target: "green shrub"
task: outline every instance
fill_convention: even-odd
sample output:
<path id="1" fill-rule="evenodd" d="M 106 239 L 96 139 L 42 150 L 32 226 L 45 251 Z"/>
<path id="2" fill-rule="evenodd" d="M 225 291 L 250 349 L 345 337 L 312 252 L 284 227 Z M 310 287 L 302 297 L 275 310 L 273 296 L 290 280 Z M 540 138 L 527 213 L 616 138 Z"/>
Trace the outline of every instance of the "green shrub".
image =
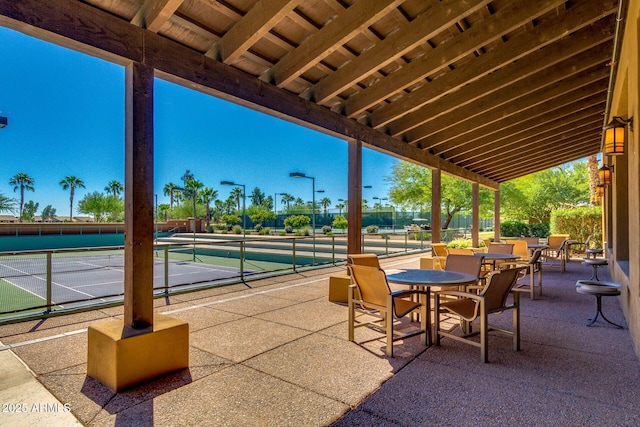
<path id="1" fill-rule="evenodd" d="M 310 225 L 311 221 L 309 217 L 305 215 L 294 215 L 287 217 L 284 221 L 285 226 L 290 226 L 298 230 L 302 228 Z"/>
<path id="2" fill-rule="evenodd" d="M 263 227 L 262 224 L 255 224 L 253 228 L 254 228 L 254 230 L 260 234 L 260 230 L 261 231 Z"/>
<path id="3" fill-rule="evenodd" d="M 448 248 L 467 248 L 472 247 L 471 241 L 466 239 L 457 239 L 450 241 L 447 245 Z"/>
<path id="4" fill-rule="evenodd" d="M 206 228 L 206 232 L 209 233 L 213 233 L 215 228 L 214 227 L 213 225 L 208 225 Z"/>
<path id="5" fill-rule="evenodd" d="M 418 241 L 432 240 L 431 239 L 432 237 L 431 232 L 423 231 L 415 231 L 409 233 L 411 239 Z"/>
<path id="6" fill-rule="evenodd" d="M 589 235 L 592 235 L 591 244 L 599 248 L 602 244 L 602 212 L 600 207 L 582 207 L 578 208 L 561 208 L 553 211 L 551 217 L 551 234 L 569 234 L 571 239 L 584 242 Z"/>
<path id="7" fill-rule="evenodd" d="M 529 236 L 529 231 L 528 226 L 526 223 L 519 221 L 505 221 L 500 224 L 500 232 L 501 236 L 512 237 Z"/>
<path id="8" fill-rule="evenodd" d="M 235 225 L 234 227 L 233 225 L 232 232 L 235 234 L 242 234 L 243 230 L 241 226 L 239 225 Z"/>
<path id="9" fill-rule="evenodd" d="M 539 223 L 529 224 L 529 236 L 534 237 L 547 238 L 550 233 L 550 223 L 547 222 L 543 223 Z"/>
<path id="10" fill-rule="evenodd" d="M 325 234 L 327 234 L 331 232 L 332 231 L 332 227 L 328 225 L 324 225 L 322 228 L 322 232 Z"/>
<path id="11" fill-rule="evenodd" d="M 376 233 L 377 233 L 379 229 L 378 226 L 374 225 L 370 225 L 366 227 L 366 232 L 371 234 Z"/>
<path id="12" fill-rule="evenodd" d="M 268 235 L 272 232 L 271 231 L 270 227 L 261 227 L 259 231 L 258 232 L 259 235 Z"/>
<path id="13" fill-rule="evenodd" d="M 285 233 L 292 233 L 293 231 L 293 227 L 290 225 L 286 225 L 285 228 Z"/>
<path id="14" fill-rule="evenodd" d="M 285 231 L 281 231 L 280 233 L 279 231 L 279 236 L 286 236 L 287 234 L 287 232 Z"/>
<path id="15" fill-rule="evenodd" d="M 333 227 L 343 230 L 347 228 L 348 224 L 348 223 L 347 219 L 343 216 L 341 215 L 337 215 L 334 219 L 332 223 Z"/>

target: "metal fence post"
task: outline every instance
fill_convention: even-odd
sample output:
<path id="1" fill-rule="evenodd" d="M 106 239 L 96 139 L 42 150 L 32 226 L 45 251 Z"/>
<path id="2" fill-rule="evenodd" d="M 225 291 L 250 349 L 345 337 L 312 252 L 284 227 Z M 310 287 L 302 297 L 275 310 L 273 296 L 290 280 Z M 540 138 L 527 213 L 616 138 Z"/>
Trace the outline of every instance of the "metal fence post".
<path id="1" fill-rule="evenodd" d="M 46 312 L 51 312 L 52 306 L 52 253 L 47 251 L 46 260 L 46 303 L 47 305 Z"/>
<path id="2" fill-rule="evenodd" d="M 332 236 L 332 264 L 335 265 L 335 236 Z"/>
<path id="3" fill-rule="evenodd" d="M 292 241 L 292 251 L 293 267 L 293 271 L 296 272 L 297 270 L 296 265 L 297 267 L 296 256 L 296 240 L 295 237 Z"/>
<path id="4" fill-rule="evenodd" d="M 165 295 L 168 295 L 169 285 L 169 247 L 168 245 L 164 247 L 164 279 Z"/>
<path id="5" fill-rule="evenodd" d="M 245 241 L 243 240 L 241 241 L 240 242 L 240 274 L 241 280 L 244 280 L 244 260 L 245 254 L 244 256 L 245 248 Z"/>

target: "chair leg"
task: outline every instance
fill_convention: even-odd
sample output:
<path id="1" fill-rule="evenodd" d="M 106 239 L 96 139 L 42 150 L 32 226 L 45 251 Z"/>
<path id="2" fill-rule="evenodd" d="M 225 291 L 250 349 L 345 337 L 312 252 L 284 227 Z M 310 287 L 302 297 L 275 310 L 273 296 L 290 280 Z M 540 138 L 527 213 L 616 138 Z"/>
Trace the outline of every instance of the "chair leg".
<path id="1" fill-rule="evenodd" d="M 535 284 L 534 279 L 535 271 L 535 267 L 532 263 L 530 266 L 529 264 L 529 269 L 530 289 L 530 296 L 531 300 L 535 300 Z"/>
<path id="2" fill-rule="evenodd" d="M 513 346 L 515 351 L 520 351 L 521 346 L 520 345 L 520 323 L 519 300 L 519 295 L 517 292 L 513 292 L 514 307 L 513 309 Z"/>
<path id="3" fill-rule="evenodd" d="M 348 292 L 348 340 L 352 342 L 354 341 L 354 334 L 355 312 L 355 305 L 353 301 L 354 296 L 353 293 L 353 289 L 350 288 Z"/>
<path id="4" fill-rule="evenodd" d="M 481 356 L 481 360 L 484 364 L 488 362 L 488 317 L 486 310 L 485 303 L 483 299 L 480 303 L 480 340 Z"/>
<path id="5" fill-rule="evenodd" d="M 434 298 L 434 303 L 435 307 L 434 307 L 435 329 L 435 344 L 436 346 L 440 346 L 440 333 L 439 335 L 440 327 L 440 295 L 436 294 Z"/>
<path id="6" fill-rule="evenodd" d="M 386 334 L 386 352 L 389 357 L 393 357 L 393 309 L 393 298 L 390 294 L 387 297 L 387 310 L 384 314 L 384 318 Z"/>

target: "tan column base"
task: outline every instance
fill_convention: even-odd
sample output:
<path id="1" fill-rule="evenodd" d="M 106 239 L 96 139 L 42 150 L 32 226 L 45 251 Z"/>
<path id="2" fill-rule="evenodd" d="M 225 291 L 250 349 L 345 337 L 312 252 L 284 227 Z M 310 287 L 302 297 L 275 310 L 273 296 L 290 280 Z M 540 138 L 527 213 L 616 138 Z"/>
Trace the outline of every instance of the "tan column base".
<path id="1" fill-rule="evenodd" d="M 87 375 L 97 380 L 115 392 L 189 366 L 189 327 L 187 322 L 159 314 L 154 314 L 154 325 L 144 329 L 138 330 L 125 326 L 122 320 L 110 321 L 88 327 L 88 344 Z"/>

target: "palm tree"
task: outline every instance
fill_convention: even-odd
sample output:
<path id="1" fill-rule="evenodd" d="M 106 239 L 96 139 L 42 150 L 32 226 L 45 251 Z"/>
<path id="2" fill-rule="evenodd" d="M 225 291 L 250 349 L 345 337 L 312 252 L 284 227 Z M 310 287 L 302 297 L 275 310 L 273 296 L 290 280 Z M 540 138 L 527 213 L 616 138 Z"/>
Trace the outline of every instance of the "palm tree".
<path id="1" fill-rule="evenodd" d="M 325 217 L 327 214 L 327 209 L 330 204 L 331 204 L 331 200 L 327 197 L 325 197 L 320 200 L 320 204 L 323 208 Z"/>
<path id="2" fill-rule="evenodd" d="M 113 194 L 113 197 L 116 198 L 123 192 L 124 188 L 122 184 L 118 181 L 116 180 L 112 180 L 104 189 L 105 192 Z"/>
<path id="3" fill-rule="evenodd" d="M 85 185 L 81 178 L 71 175 L 72 176 L 67 176 L 62 180 L 59 183 L 64 190 L 70 189 L 70 213 L 69 217 L 70 221 L 73 221 L 73 214 L 72 216 L 73 208 L 73 202 L 75 190 L 77 188 L 85 188 Z"/>
<path id="4" fill-rule="evenodd" d="M 28 174 L 21 172 L 13 176 L 9 181 L 9 185 L 14 186 L 14 192 L 18 189 L 20 189 L 19 217 L 19 222 L 22 222 L 22 215 L 24 203 L 24 194 L 25 190 L 31 191 L 35 191 L 34 188 L 35 181 Z"/>
<path id="5" fill-rule="evenodd" d="M 170 209 L 173 209 L 174 199 L 174 188 L 177 188 L 178 186 L 172 182 L 168 182 L 163 188 L 163 192 L 164 196 L 170 196 Z"/>
<path id="6" fill-rule="evenodd" d="M 158 210 L 163 213 L 164 218 L 164 222 L 167 222 L 167 213 L 170 209 L 170 205 L 165 203 L 163 203 L 158 205 Z"/>
<path id="7" fill-rule="evenodd" d="M 15 207 L 15 200 L 11 198 L 4 196 L 1 192 L 0 194 L 0 212 L 13 212 Z"/>
<path id="8" fill-rule="evenodd" d="M 236 200 L 237 206 L 237 212 L 241 212 L 241 204 L 240 202 L 243 195 L 242 188 L 238 187 L 234 187 L 231 191 L 230 194 L 232 198 Z"/>
<path id="9" fill-rule="evenodd" d="M 201 201 L 205 206 L 206 212 L 206 226 L 209 226 L 211 218 L 211 213 L 210 206 L 211 202 L 217 199 L 218 193 L 219 192 L 209 187 L 204 187 L 199 193 Z"/>
<path id="10" fill-rule="evenodd" d="M 345 207 L 345 204 L 341 203 L 340 203 L 336 205 L 335 204 L 335 208 L 339 209 L 339 215 L 342 215 L 342 209 L 346 208 Z"/>
<path id="11" fill-rule="evenodd" d="M 289 209 L 290 205 L 290 203 L 294 201 L 296 199 L 290 194 L 286 193 L 282 195 L 281 203 L 285 203 L 287 207 L 287 211 Z"/>

